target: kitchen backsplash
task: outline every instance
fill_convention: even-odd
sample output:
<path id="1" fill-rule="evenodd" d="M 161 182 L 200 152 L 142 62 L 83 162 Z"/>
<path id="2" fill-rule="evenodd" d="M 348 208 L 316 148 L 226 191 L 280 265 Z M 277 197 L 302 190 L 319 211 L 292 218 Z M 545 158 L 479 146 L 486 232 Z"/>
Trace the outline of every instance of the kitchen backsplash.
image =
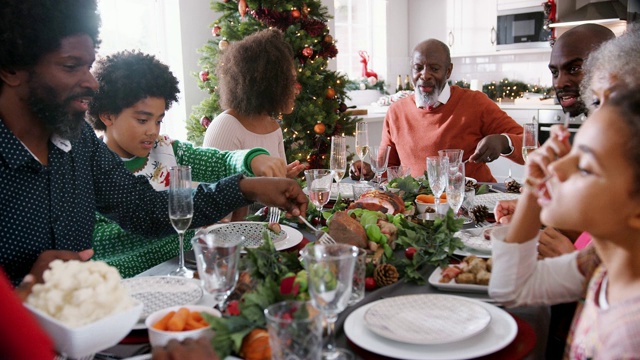
<path id="1" fill-rule="evenodd" d="M 544 87 L 552 87 L 552 81 L 551 76 L 548 66 L 550 54 L 550 51 L 499 55 L 460 57 L 452 58 L 453 67 L 453 71 L 450 79 L 454 82 L 460 80 L 471 83 L 472 80 L 477 80 L 481 89 L 483 84 L 489 83 L 507 78 L 512 81 L 518 80 L 528 84 L 540 85 Z"/>

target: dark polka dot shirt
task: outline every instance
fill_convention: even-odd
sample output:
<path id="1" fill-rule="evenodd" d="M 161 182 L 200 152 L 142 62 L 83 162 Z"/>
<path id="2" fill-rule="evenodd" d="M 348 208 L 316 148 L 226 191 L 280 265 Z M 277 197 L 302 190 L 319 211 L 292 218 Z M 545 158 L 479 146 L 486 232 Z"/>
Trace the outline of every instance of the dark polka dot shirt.
<path id="1" fill-rule="evenodd" d="M 53 137 L 49 144 L 48 166 L 43 166 L 0 120 L 0 263 L 15 286 L 29 271 L 40 253 L 49 249 L 80 251 L 91 247 L 96 211 L 115 221 L 124 229 L 133 233 L 150 237 L 160 237 L 175 233 L 169 219 L 167 192 L 154 190 L 146 178 L 136 176 L 126 169 L 121 160 L 98 139 L 89 125 L 85 124 L 79 140 L 69 141 Z M 249 204 L 238 189 L 242 174 L 224 178 L 215 184 L 201 184 L 194 192 L 194 215 L 191 227 L 200 227 L 217 221 L 235 209 Z"/>

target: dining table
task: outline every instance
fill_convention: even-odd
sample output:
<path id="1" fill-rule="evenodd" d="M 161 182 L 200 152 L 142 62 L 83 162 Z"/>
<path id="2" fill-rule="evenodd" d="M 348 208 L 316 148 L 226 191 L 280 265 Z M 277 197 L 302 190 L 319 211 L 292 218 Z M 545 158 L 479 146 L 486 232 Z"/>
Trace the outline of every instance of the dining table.
<path id="1" fill-rule="evenodd" d="M 541 359 L 545 357 L 546 344 L 549 331 L 550 317 L 550 306 L 524 306 L 523 307 L 503 308 L 514 319 L 517 326 L 517 333 L 515 337 L 506 347 L 476 359 Z M 365 292 L 364 298 L 356 304 L 347 307 L 339 316 L 336 326 L 336 346 L 349 349 L 355 354 L 357 359 L 394 359 L 394 358 L 373 353 L 359 346 L 347 336 L 344 329 L 345 321 L 353 313 L 362 307 L 380 300 L 409 295 L 434 294 L 454 295 L 488 302 L 497 306 L 501 306 L 492 302 L 486 293 L 450 291 L 427 284 L 419 284 L 408 283 L 401 279 L 396 283 Z M 119 344 L 101 353 L 114 355 L 111 359 L 123 358 L 150 351 L 146 334 L 146 330 L 134 330 Z M 175 269 L 178 263 L 177 256 L 148 270 L 136 276 L 165 276 Z M 301 224 L 297 228 L 303 235 L 303 240 L 295 246 L 283 251 L 293 251 L 297 252 L 309 242 L 315 240 L 315 235 Z M 489 191 L 504 192 L 504 185 L 499 183 L 492 183 Z M 421 270 L 426 279 L 435 270 L 436 266 L 427 266 Z M 198 303 L 213 306 L 214 302 L 210 296 L 205 295 Z M 395 249 L 395 256 L 404 256 L 404 249 Z M 474 225 L 464 225 L 464 227 L 471 227 Z M 231 356 L 227 359 L 237 359 Z"/>

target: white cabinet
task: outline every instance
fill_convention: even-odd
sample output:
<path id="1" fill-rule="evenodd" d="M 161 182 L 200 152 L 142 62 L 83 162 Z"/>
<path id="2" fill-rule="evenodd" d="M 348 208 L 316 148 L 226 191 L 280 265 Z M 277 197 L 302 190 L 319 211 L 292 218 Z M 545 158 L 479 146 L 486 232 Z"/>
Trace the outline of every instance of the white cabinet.
<path id="1" fill-rule="evenodd" d="M 495 52 L 496 33 L 495 33 L 497 10 L 497 0 L 447 0 L 447 38 L 446 43 L 450 46 L 452 56 L 466 56 L 488 54 Z"/>

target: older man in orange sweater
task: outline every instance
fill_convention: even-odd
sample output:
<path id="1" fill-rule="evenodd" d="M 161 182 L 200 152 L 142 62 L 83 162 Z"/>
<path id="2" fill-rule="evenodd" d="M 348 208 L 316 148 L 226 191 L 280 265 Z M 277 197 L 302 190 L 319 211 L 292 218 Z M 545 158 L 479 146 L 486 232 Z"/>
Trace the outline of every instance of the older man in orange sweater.
<path id="1" fill-rule="evenodd" d="M 412 64 L 412 74 L 415 93 L 392 104 L 387 113 L 383 127 L 381 146 L 391 145 L 388 166 L 401 165 L 409 166 L 414 177 L 423 175 L 426 167 L 426 156 L 436 155 L 439 149 L 463 149 L 466 162 L 466 175 L 474 178 L 481 182 L 496 182 L 486 163 L 503 156 L 519 164 L 524 163 L 520 150 L 522 143 L 522 127 L 510 117 L 482 92 L 469 90 L 447 84 L 453 68 L 448 46 L 434 38 L 419 43 L 414 49 Z M 359 161 L 354 163 L 351 169 L 351 177 L 359 177 L 361 166 Z M 369 165 L 365 163 L 364 175 L 372 174 Z"/>

